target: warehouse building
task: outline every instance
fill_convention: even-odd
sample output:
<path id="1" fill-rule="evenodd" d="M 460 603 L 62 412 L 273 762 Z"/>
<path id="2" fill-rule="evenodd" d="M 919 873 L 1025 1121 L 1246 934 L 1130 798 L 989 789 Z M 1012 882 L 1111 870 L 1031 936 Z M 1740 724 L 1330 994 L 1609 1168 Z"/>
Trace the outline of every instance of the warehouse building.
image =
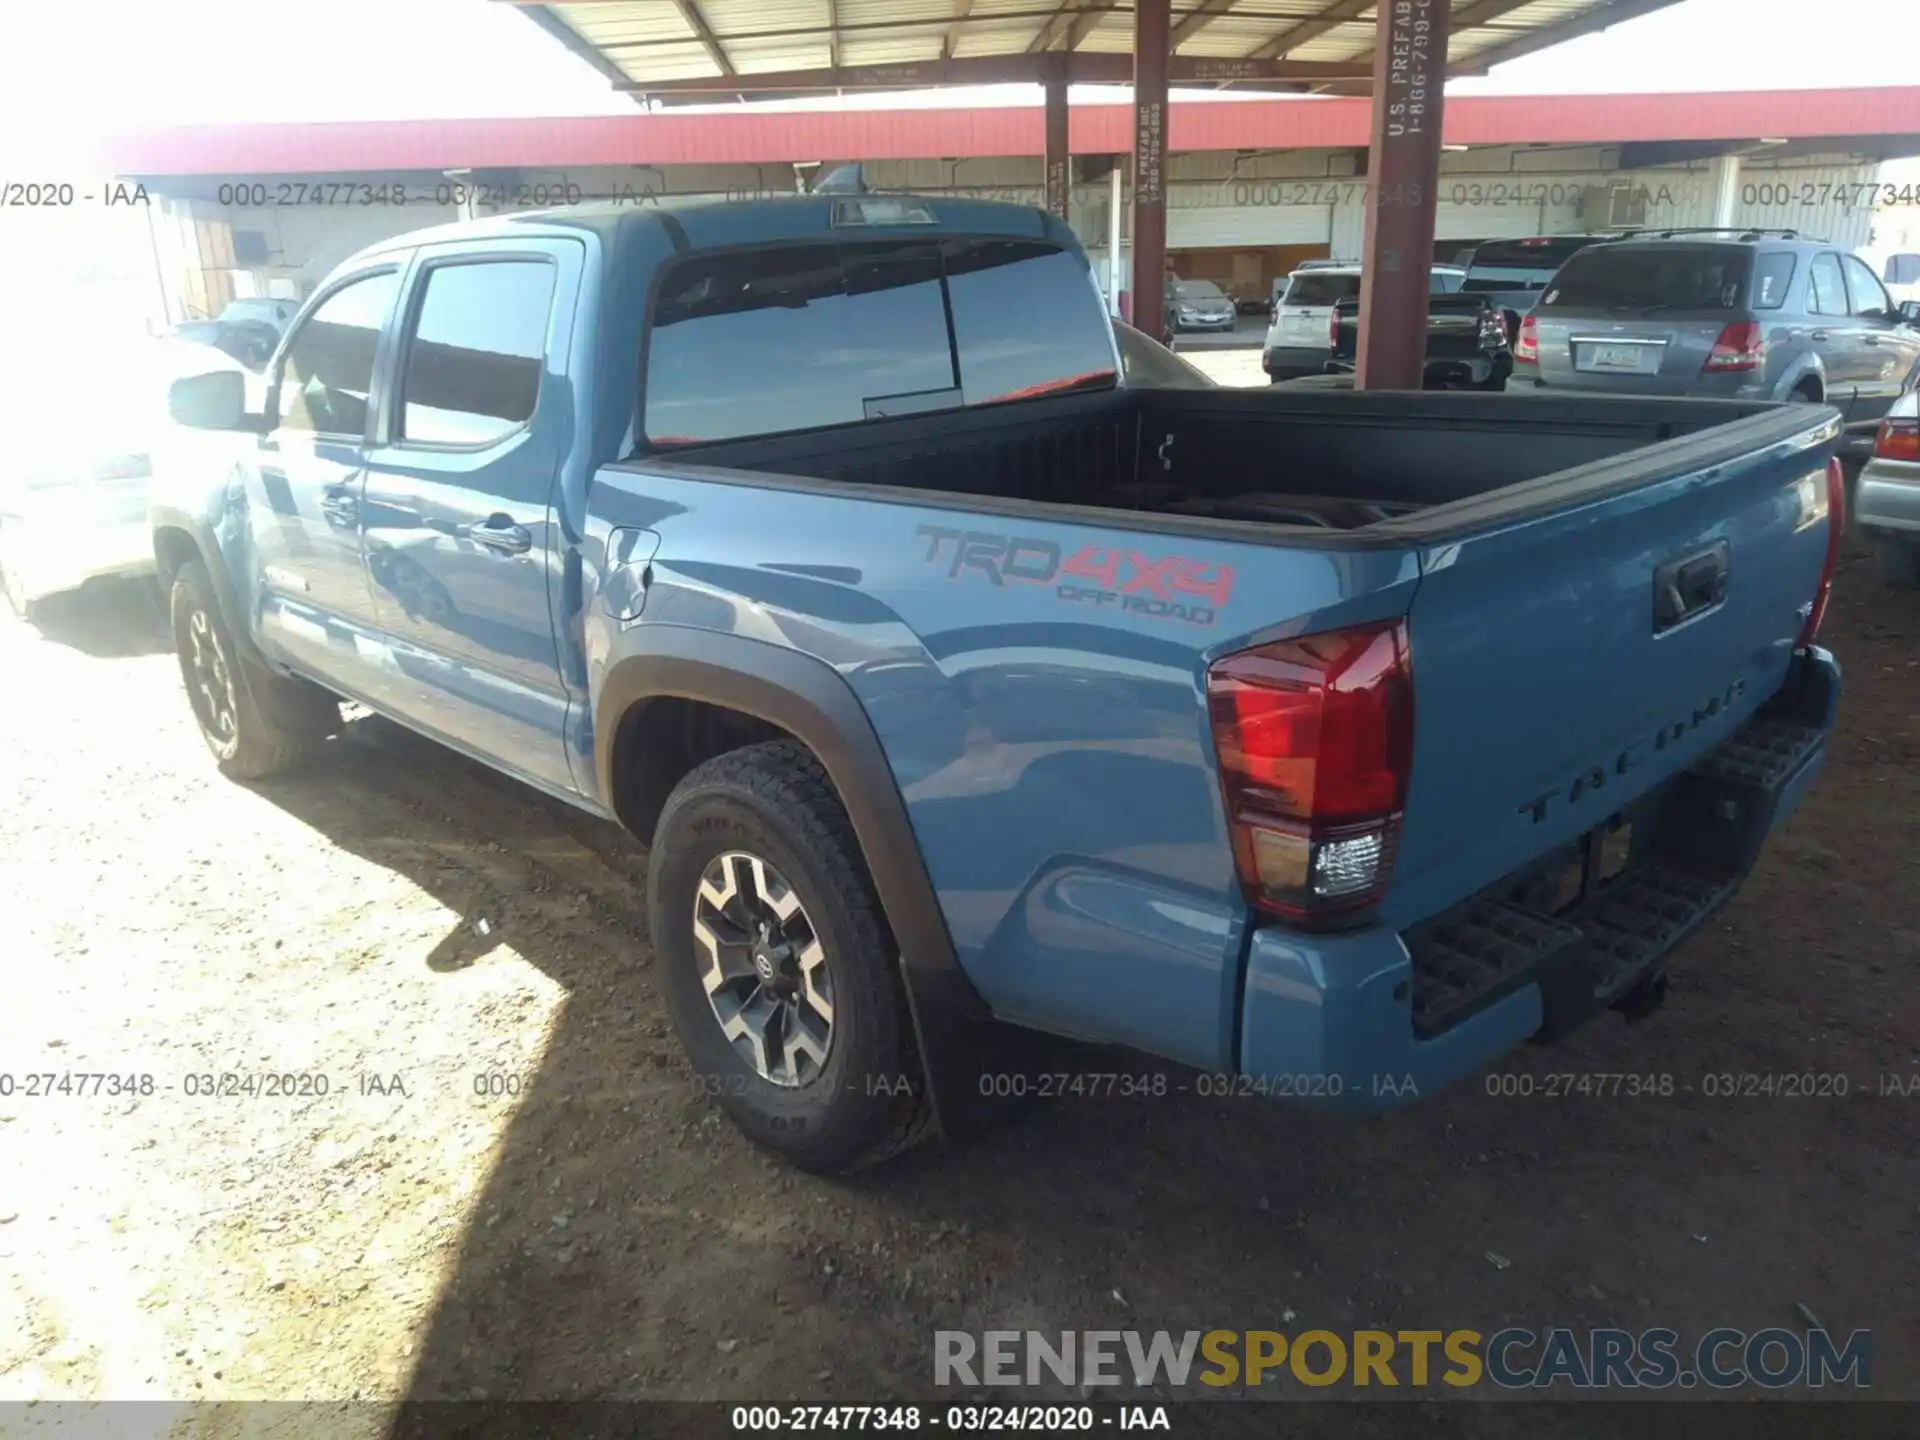
<path id="1" fill-rule="evenodd" d="M 236 295 L 304 295 L 333 265 L 368 242 L 463 215 L 602 199 L 639 206 L 691 195 L 737 198 L 802 190 L 826 167 L 860 160 L 870 186 L 1042 204 L 1039 108 L 1009 107 L 965 110 L 688 112 L 588 118 L 189 129 L 125 136 L 106 157 L 112 172 L 149 187 L 157 269 L 173 319 L 214 313 Z M 1434 254 L 1441 261 L 1482 240 L 1639 227 L 1754 226 L 1796 230 L 1861 250 L 1920 209 L 1920 195 L 1883 177 L 1884 162 L 1920 153 L 1920 88 L 1584 97 L 1465 97 L 1447 103 Z M 1303 259 L 1360 257 L 1367 190 L 1367 101 L 1289 98 L 1175 105 L 1166 186 L 1168 267 L 1181 276 L 1212 278 L 1238 298 L 1256 299 Z M 1074 107 L 1069 215 L 1105 285 L 1128 274 L 1127 106 Z"/>

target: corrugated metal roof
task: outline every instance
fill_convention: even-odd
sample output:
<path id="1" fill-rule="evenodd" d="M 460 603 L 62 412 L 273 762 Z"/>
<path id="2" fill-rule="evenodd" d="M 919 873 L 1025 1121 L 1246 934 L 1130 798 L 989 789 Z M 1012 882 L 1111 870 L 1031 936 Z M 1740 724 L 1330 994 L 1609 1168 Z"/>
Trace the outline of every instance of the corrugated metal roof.
<path id="1" fill-rule="evenodd" d="M 539 13 L 549 30 L 588 57 L 619 86 L 663 101 L 708 99 L 733 93 L 791 93 L 848 88 L 900 88 L 1038 77 L 1045 53 L 1111 57 L 1132 53 L 1133 0 L 500 0 Z M 1366 85 L 1377 35 L 1374 0 L 1173 0 L 1174 55 L 1195 60 L 1240 62 L 1233 77 L 1208 83 L 1287 89 Z M 1664 7 L 1680 0 L 1447 0 L 1451 7 L 1450 73 L 1468 73 Z M 1125 78 L 1123 73 L 1089 63 L 1074 78 Z"/>

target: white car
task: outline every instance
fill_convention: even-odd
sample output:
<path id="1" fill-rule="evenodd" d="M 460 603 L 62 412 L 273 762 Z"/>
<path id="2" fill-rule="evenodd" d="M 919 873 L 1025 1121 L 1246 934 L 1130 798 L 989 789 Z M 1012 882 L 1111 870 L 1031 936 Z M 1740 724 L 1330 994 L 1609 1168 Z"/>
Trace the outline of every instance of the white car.
<path id="1" fill-rule="evenodd" d="M 1920 395 L 1911 389 L 1896 401 L 1878 428 L 1874 452 L 1858 478 L 1850 523 L 1869 539 L 1882 580 L 1889 585 L 1908 589 L 1920 584 Z"/>
<path id="2" fill-rule="evenodd" d="M 153 573 L 155 566 L 147 511 L 153 470 L 195 447 L 195 439 L 168 418 L 165 406 L 167 381 L 182 375 L 242 368 L 218 350 L 176 341 L 146 341 L 116 347 L 106 356 L 68 363 L 44 356 L 29 357 L 0 387 L 0 569 L 0 577 L 15 613 L 30 621 L 47 598 L 96 579 Z"/>
<path id="3" fill-rule="evenodd" d="M 1307 262 L 1290 274 L 1285 291 L 1278 297 L 1263 348 L 1262 365 L 1271 382 L 1323 373 L 1331 354 L 1331 319 L 1336 302 L 1360 295 L 1362 269 L 1358 263 Z M 1465 273 L 1461 267 L 1448 265 L 1431 266 L 1430 293 L 1453 293 L 1460 289 Z"/>
<path id="4" fill-rule="evenodd" d="M 1897 305 L 1905 301 L 1920 300 L 1920 253 L 1900 252 L 1887 256 L 1881 271 L 1883 281 L 1891 299 Z"/>

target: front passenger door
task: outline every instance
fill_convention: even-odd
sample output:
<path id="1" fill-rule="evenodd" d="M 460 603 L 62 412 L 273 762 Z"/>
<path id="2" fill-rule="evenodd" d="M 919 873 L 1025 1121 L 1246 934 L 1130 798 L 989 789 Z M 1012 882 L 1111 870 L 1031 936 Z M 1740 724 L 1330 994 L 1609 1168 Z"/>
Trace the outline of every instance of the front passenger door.
<path id="1" fill-rule="evenodd" d="M 1843 256 L 1857 340 L 1861 348 L 1862 362 L 1855 402 L 1849 413 L 1849 420 L 1878 422 L 1886 414 L 1920 361 L 1920 333 L 1902 322 L 1884 287 L 1866 263 L 1851 254 Z"/>
<path id="2" fill-rule="evenodd" d="M 399 265 L 390 264 L 344 278 L 325 293 L 293 330 L 270 379 L 267 401 L 270 428 L 258 441 L 256 463 L 247 477 L 248 523 L 255 554 L 254 600 L 263 646 L 317 678 L 357 692 L 366 663 L 356 639 L 373 625 L 373 601 L 363 568 L 360 512 L 371 395 L 383 336 L 400 290 Z"/>

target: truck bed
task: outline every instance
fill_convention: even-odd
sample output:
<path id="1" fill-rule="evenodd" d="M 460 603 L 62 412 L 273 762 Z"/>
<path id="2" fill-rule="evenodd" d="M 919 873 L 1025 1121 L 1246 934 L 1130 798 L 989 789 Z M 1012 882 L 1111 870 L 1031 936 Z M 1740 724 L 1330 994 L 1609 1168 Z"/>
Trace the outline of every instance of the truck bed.
<path id="1" fill-rule="evenodd" d="M 1159 527 L 1226 522 L 1286 527 L 1294 531 L 1358 532 L 1394 522 L 1396 539 L 1407 540 L 1406 522 L 1430 509 L 1482 497 L 1635 452 L 1630 468 L 1643 479 L 1662 453 L 1645 448 L 1785 409 L 1756 404 L 1686 400 L 1633 399 L 1601 404 L 1476 394 L 1385 394 L 1225 389 L 1217 391 L 1113 391 L 1050 398 L 749 440 L 660 449 L 647 460 L 697 466 L 709 478 L 731 470 L 747 483 L 825 482 L 861 493 L 907 491 L 923 503 L 929 492 L 978 500 L 1074 506 L 1152 516 Z M 1724 437 L 1730 454 L 1752 449 L 1752 425 Z M 1702 463 L 1701 446 L 1686 447 L 1686 464 Z"/>

